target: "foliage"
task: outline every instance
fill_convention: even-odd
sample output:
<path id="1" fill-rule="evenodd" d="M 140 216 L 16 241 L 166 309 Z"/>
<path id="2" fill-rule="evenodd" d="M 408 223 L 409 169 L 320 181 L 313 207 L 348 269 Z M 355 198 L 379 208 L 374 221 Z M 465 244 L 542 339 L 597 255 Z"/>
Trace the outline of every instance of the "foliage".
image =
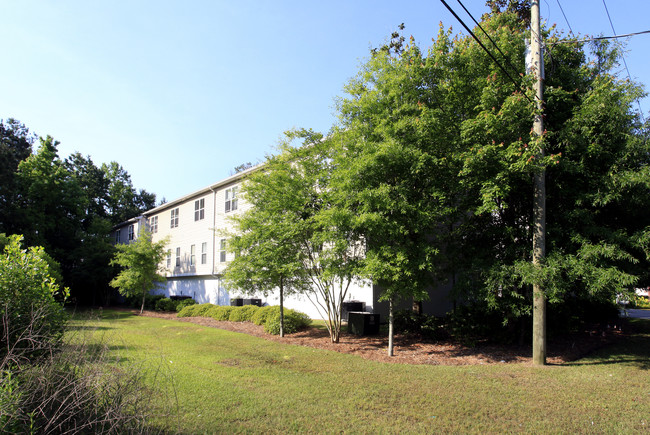
<path id="1" fill-rule="evenodd" d="M 178 313 L 178 317 L 210 317 L 218 321 L 249 322 L 259 325 L 263 325 L 265 332 L 276 335 L 280 335 L 280 306 L 272 306 L 258 307 L 254 305 L 238 306 L 218 306 L 207 303 L 205 304 L 187 306 Z M 284 332 L 288 333 L 292 333 L 308 327 L 311 323 L 311 319 L 304 313 L 290 309 L 284 309 Z"/>
<path id="2" fill-rule="evenodd" d="M 156 295 L 153 297 L 160 297 L 155 299 L 154 309 L 157 311 L 180 312 L 184 307 L 197 304 L 195 300 L 190 298 L 182 299 L 174 299 L 163 297 L 160 295 Z M 145 301 L 145 308 L 147 307 L 147 303 Z"/>
<path id="3" fill-rule="evenodd" d="M 311 319 L 305 314 L 294 310 L 288 309 L 284 314 L 284 329 L 285 333 L 292 333 L 297 332 L 306 328 L 311 324 Z M 280 335 L 280 313 L 276 311 L 268 316 L 264 324 L 264 331 L 273 335 Z"/>
<path id="4" fill-rule="evenodd" d="M 448 333 L 445 329 L 446 325 L 444 319 L 439 319 L 434 316 L 423 313 L 417 313 L 411 310 L 399 310 L 395 312 L 395 331 L 405 333 L 417 334 L 430 339 L 442 339 L 450 337 Z"/>
<path id="5" fill-rule="evenodd" d="M 176 311 L 179 312 L 184 308 L 188 306 L 191 306 L 197 304 L 197 303 L 194 299 L 188 298 L 187 299 L 183 299 L 178 301 L 176 305 Z"/>
<path id="6" fill-rule="evenodd" d="M 9 236 L 9 241 L 0 257 L 0 316 L 2 320 L 2 330 L 0 337 L 0 358 L 6 358 L 10 355 L 17 359 L 12 364 L 20 364 L 30 361 L 32 357 L 47 349 L 60 338 L 65 324 L 66 316 L 60 303 L 54 298 L 65 299 L 68 289 L 60 287 L 50 274 L 50 269 L 43 247 L 21 248 L 21 236 Z"/>
<path id="7" fill-rule="evenodd" d="M 224 306 L 214 306 L 209 312 L 209 316 L 218 321 L 229 321 L 231 313 L 234 310 L 240 309 L 240 307 Z"/>
<path id="8" fill-rule="evenodd" d="M 341 305 L 351 283 L 359 279 L 359 263 L 362 259 L 363 245 L 333 205 L 334 194 L 329 183 L 332 171 L 330 142 L 319 134 L 306 130 L 287 132 L 278 155 L 268 157 L 263 169 L 249 175 L 243 187 L 243 196 L 252 207 L 244 213 L 232 217 L 233 228 L 228 241 L 229 250 L 237 254 L 228 266 L 224 276 L 228 286 L 250 294 L 258 292 L 266 295 L 276 289 L 280 290 L 282 302 L 283 294 L 300 293 L 306 295 L 326 321 L 332 342 L 338 342 L 341 323 Z M 294 140 L 302 141 L 302 146 L 295 148 L 291 145 Z"/>
<path id="9" fill-rule="evenodd" d="M 117 276 L 111 281 L 110 285 L 116 288 L 125 296 L 137 296 L 141 298 L 140 313 L 144 309 L 146 297 L 151 290 L 155 287 L 156 283 L 165 282 L 166 278 L 159 272 L 159 266 L 166 255 L 166 239 L 156 242 L 152 241 L 151 233 L 144 228 L 132 243 L 116 245 L 116 255 L 111 262 L 112 265 L 118 265 L 123 268 Z"/>
<path id="10" fill-rule="evenodd" d="M 19 163 L 30 155 L 32 151 L 32 145 L 34 138 L 29 132 L 28 128 L 15 119 L 9 119 L 5 121 L 0 119 L 0 230 L 9 233 L 19 233 L 23 232 L 19 225 L 19 221 L 16 215 L 18 209 L 13 205 L 19 195 L 16 177 L 16 173 Z"/>
<path id="11" fill-rule="evenodd" d="M 178 312 L 177 317 L 210 317 L 209 314 L 210 310 L 216 306 L 207 302 L 203 304 L 199 304 L 187 306 L 182 309 Z"/>
<path id="12" fill-rule="evenodd" d="M 347 197 L 341 208 L 351 217 L 352 227 L 366 236 L 368 250 L 363 272 L 381 286 L 383 298 L 426 298 L 426 291 L 453 276 L 454 298 L 487 314 L 479 319 L 490 324 L 492 316 L 508 328 L 511 339 L 522 335 L 520 328 L 528 328 L 533 284 L 543 285 L 549 304 L 566 304 L 571 298 L 607 302 L 648 280 L 650 217 L 643 208 L 650 200 L 649 143 L 631 103 L 643 93 L 638 86 L 615 76 L 620 47 L 601 41 L 591 46 L 552 43 L 566 37 L 552 28 L 544 30 L 550 62 L 545 71 L 545 133 L 540 139 L 530 134 L 534 110 L 530 77 L 524 75 L 524 38 L 529 30 L 517 14 L 527 9 L 529 3 L 496 1 L 481 25 L 504 52 L 503 64 L 516 74 L 514 84 L 471 37 L 451 37 L 451 32 L 441 29 L 426 54 L 411 40 L 408 44 L 397 34 L 386 49 L 376 50 L 345 89 L 348 95 L 339 102 L 340 125 L 332 132 L 332 144 L 340 144 L 340 152 L 334 152 L 333 190 Z M 533 176 L 543 169 L 547 172 L 547 257 L 541 268 L 531 267 Z M 548 154 L 537 159 L 542 142 Z"/>
<path id="13" fill-rule="evenodd" d="M 262 308 L 255 305 L 246 305 L 238 308 L 231 311 L 228 320 L 234 322 L 252 322 L 252 319 L 256 312 Z"/>
<path id="14" fill-rule="evenodd" d="M 138 191 L 132 186 L 129 174 L 115 161 L 98 168 L 89 157 L 75 152 L 65 159 L 58 157 L 58 142 L 48 136 L 39 140 L 36 152 L 32 154 L 32 145 L 36 137 L 21 123 L 12 119 L 0 122 L 0 230 L 8 234 L 23 234 L 27 243 L 32 246 L 42 246 L 60 266 L 62 283 L 71 288 L 71 302 L 83 304 L 109 304 L 113 292 L 108 284 L 116 271 L 108 264 L 113 255 L 113 248 L 109 236 L 112 226 L 136 216 L 155 205 L 155 196 L 143 190 Z"/>

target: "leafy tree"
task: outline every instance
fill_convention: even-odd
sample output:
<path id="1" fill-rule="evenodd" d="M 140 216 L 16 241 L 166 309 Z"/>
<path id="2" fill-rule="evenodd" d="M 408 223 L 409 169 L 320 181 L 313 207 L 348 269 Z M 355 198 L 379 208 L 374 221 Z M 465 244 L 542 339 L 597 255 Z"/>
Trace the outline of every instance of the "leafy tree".
<path id="1" fill-rule="evenodd" d="M 160 272 L 160 265 L 166 255 L 166 246 L 168 242 L 166 239 L 153 243 L 151 233 L 143 229 L 131 244 L 120 244 L 116 246 L 116 252 L 111 264 L 120 266 L 123 268 L 110 283 L 111 286 L 117 288 L 122 295 L 129 296 L 142 297 L 141 314 L 143 310 L 146 297 L 158 282 L 165 282 L 166 278 Z"/>
<path id="2" fill-rule="evenodd" d="M 239 255 L 228 265 L 225 277 L 230 286 L 252 293 L 258 291 L 266 294 L 279 287 L 281 298 L 286 290 L 306 295 L 326 321 L 332 342 L 338 342 L 341 329 L 341 305 L 352 282 L 356 281 L 363 246 L 336 212 L 330 200 L 334 198 L 328 181 L 332 172 L 329 142 L 322 139 L 322 135 L 305 130 L 287 133 L 287 141 L 280 145 L 280 154 L 268 158 L 263 170 L 250 174 L 243 188 L 243 196 L 252 207 L 245 212 L 232 218 L 233 230 L 229 238 L 229 249 Z M 303 146 L 295 149 L 290 145 L 293 140 L 304 140 Z"/>
<path id="3" fill-rule="evenodd" d="M 74 251 L 82 239 L 82 229 L 80 224 L 86 204 L 87 198 L 77 181 L 71 174 L 59 157 L 57 149 L 58 143 L 49 137 L 40 139 L 40 145 L 37 151 L 19 164 L 17 178 L 19 196 L 17 202 L 18 208 L 16 225 L 20 225 L 28 245 L 35 246 L 42 246 L 61 264 L 64 280 L 69 280 L 76 261 Z"/>
<path id="4" fill-rule="evenodd" d="M 0 120 L 0 230 L 10 233 L 19 232 L 19 220 L 16 215 L 18 208 L 16 202 L 18 197 L 16 175 L 19 163 L 30 155 L 32 151 L 33 136 L 29 134 L 29 130 L 21 123 L 13 119 L 8 119 L 7 122 Z"/>
<path id="5" fill-rule="evenodd" d="M 101 169 L 103 171 L 108 182 L 108 188 L 107 205 L 108 215 L 114 225 L 118 224 L 139 215 L 145 211 L 155 207 L 156 203 L 155 194 L 146 191 L 142 189 L 138 191 L 133 187 L 130 175 L 121 165 L 114 161 L 109 164 L 102 164 Z"/>
<path id="6" fill-rule="evenodd" d="M 333 189 L 346 197 L 341 201 L 356 232 L 366 240 L 367 250 L 362 275 L 373 279 L 382 289 L 381 299 L 389 301 L 389 355 L 392 355 L 393 321 L 393 304 L 399 298 L 427 299 L 430 286 L 443 279 L 445 267 L 450 265 L 440 257 L 448 243 L 449 228 L 463 220 L 463 213 L 459 206 L 464 199 L 454 179 L 460 168 L 454 156 L 458 142 L 458 112 L 463 110 L 464 98 L 463 92 L 452 93 L 438 85 L 451 79 L 454 58 L 446 59 L 442 53 L 449 51 L 444 42 L 436 48 L 441 54 L 426 58 L 413 43 L 402 45 L 403 39 L 394 33 L 392 39 L 399 41 L 379 50 L 375 50 L 358 75 L 345 87 L 349 96 L 339 102 L 341 125 L 333 141 L 344 143 L 336 157 Z"/>
<path id="7" fill-rule="evenodd" d="M 635 84 L 620 80 L 614 74 L 619 48 L 596 43 L 589 57 L 574 44 L 554 44 L 564 36 L 552 30 L 544 30 L 551 61 L 546 70 L 546 129 L 541 139 L 530 135 L 535 109 L 530 91 L 531 78 L 524 75 L 524 39 L 526 23 L 514 13 L 500 13 L 496 10 L 481 23 L 503 52 L 503 63 L 512 71 L 508 77 L 472 38 L 452 36 L 442 28 L 425 56 L 412 41 L 408 45 L 396 34 L 385 48 L 372 51 L 370 59 L 346 88 L 348 96 L 339 102 L 341 124 L 330 142 L 342 144 L 334 162 L 334 190 L 348 197 L 344 207 L 353 218 L 354 226 L 365 238 L 368 250 L 364 273 L 384 288 L 382 297 L 389 300 L 399 296 L 425 297 L 427 287 L 446 274 L 453 277 L 456 295 L 500 316 L 505 327 L 528 331 L 531 311 L 531 284 L 542 283 L 550 303 L 557 307 L 576 299 L 610 301 L 647 275 L 647 236 L 650 221 L 641 204 L 649 199 L 648 144 L 631 103 L 643 93 Z M 548 173 L 547 258 L 542 268 L 531 267 L 533 176 L 544 168 Z M 536 157 L 542 140 L 548 153 L 545 158 Z M 511 2 L 516 11 L 526 2 Z"/>

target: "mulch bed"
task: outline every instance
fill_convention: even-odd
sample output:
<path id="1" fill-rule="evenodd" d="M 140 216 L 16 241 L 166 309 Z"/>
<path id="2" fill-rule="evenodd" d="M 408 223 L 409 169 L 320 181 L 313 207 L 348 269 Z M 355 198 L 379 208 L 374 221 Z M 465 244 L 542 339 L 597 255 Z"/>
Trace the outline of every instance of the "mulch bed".
<path id="1" fill-rule="evenodd" d="M 523 364 L 531 364 L 532 351 L 530 346 L 501 345 L 482 343 L 472 346 L 467 346 L 452 340 L 444 341 L 433 341 L 412 335 L 396 334 L 394 341 L 394 357 L 387 356 L 388 339 L 386 336 L 359 336 L 342 333 L 339 343 L 331 343 L 328 331 L 314 328 L 287 335 L 283 338 L 265 333 L 262 326 L 247 322 L 217 321 L 211 318 L 199 317 L 190 317 L 182 318 L 176 317 L 176 313 L 164 313 L 146 310 L 142 315 L 192 323 L 251 335 L 278 342 L 322 349 L 357 355 L 370 360 L 392 363 L 442 365 L 466 365 L 518 363 Z M 624 336 L 619 327 L 602 330 L 593 330 L 554 339 L 548 343 L 547 354 L 547 363 L 551 365 L 563 364 L 580 358 Z M 129 310 L 138 315 L 139 310 Z"/>

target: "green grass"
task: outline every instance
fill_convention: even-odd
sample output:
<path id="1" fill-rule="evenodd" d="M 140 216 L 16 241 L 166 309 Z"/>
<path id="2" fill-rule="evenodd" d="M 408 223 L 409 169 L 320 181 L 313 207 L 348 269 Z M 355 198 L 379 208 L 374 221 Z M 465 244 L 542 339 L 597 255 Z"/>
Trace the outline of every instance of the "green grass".
<path id="1" fill-rule="evenodd" d="M 550 433 L 637 433 L 650 431 L 650 322 L 636 321 L 644 329 L 626 343 L 605 349 L 598 354 L 567 365 L 536 368 L 526 365 L 438 366 L 420 366 L 378 363 L 353 356 L 304 347 L 287 345 L 241 334 L 181 322 L 135 316 L 128 313 L 106 311 L 100 321 L 74 321 L 73 327 L 102 327 L 95 333 L 114 343 L 117 364 L 134 363 L 156 368 L 158 374 L 150 386 L 177 400 L 178 407 L 172 420 L 181 433 L 285 432 L 352 433 L 494 433 L 517 432 Z"/>

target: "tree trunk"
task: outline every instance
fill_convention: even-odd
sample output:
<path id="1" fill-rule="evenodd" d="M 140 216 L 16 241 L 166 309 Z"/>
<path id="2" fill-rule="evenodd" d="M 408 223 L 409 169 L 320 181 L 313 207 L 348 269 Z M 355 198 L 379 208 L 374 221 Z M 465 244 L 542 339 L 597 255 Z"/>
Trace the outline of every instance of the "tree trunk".
<path id="1" fill-rule="evenodd" d="M 141 306 L 140 315 L 142 315 L 145 303 L 147 291 L 145 286 L 143 286 L 143 291 L 142 302 Z"/>
<path id="2" fill-rule="evenodd" d="M 283 279 L 281 276 L 280 281 L 280 337 L 284 337 L 284 322 L 283 301 Z"/>
<path id="3" fill-rule="evenodd" d="M 394 356 L 393 346 L 394 330 L 394 326 L 393 303 L 393 299 L 392 296 L 389 300 L 389 337 L 388 352 L 388 356 Z"/>

